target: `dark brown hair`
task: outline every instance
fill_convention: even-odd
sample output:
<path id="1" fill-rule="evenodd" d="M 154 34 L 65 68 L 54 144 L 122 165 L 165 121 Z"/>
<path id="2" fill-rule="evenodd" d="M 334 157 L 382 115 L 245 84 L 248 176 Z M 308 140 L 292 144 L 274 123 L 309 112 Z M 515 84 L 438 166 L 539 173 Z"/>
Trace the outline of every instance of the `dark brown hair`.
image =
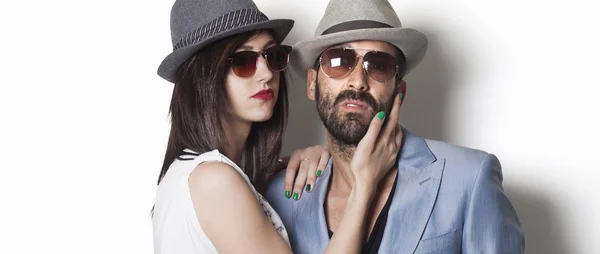
<path id="1" fill-rule="evenodd" d="M 185 160 L 181 155 L 198 155 L 185 152 L 186 148 L 200 154 L 216 149 L 222 149 L 227 146 L 227 142 L 221 120 L 227 114 L 225 110 L 221 110 L 228 104 L 225 84 L 225 79 L 230 67 L 228 59 L 237 49 L 253 36 L 262 31 L 253 31 L 232 36 L 213 43 L 201 50 L 185 62 L 179 69 L 174 87 L 170 108 L 171 128 L 166 152 L 158 183 L 160 182 L 175 159 Z M 259 191 L 264 191 L 268 177 L 276 170 L 288 113 L 288 100 L 287 89 L 283 73 L 280 73 L 278 100 L 274 107 L 272 117 L 267 121 L 253 123 L 244 147 L 242 168 Z"/>

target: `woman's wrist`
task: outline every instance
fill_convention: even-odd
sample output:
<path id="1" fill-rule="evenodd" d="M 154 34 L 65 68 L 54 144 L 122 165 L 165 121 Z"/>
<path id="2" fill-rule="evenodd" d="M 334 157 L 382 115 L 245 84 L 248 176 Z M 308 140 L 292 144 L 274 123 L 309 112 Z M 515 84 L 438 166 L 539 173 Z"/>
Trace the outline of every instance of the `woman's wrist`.
<path id="1" fill-rule="evenodd" d="M 352 188 L 352 194 L 356 197 L 360 199 L 366 198 L 367 199 L 371 199 L 375 193 L 376 189 L 376 184 L 372 181 L 364 179 L 355 179 L 354 185 Z"/>

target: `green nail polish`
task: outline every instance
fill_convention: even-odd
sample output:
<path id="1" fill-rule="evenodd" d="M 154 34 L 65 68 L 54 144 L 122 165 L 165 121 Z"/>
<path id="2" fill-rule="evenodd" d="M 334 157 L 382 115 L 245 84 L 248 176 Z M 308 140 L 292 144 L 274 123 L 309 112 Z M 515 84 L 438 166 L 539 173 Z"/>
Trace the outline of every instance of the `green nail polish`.
<path id="1" fill-rule="evenodd" d="M 291 196 L 291 192 L 288 190 L 286 190 L 285 193 L 285 197 L 289 199 Z"/>
<path id="2" fill-rule="evenodd" d="M 318 170 L 316 173 L 316 176 L 319 177 L 321 176 L 322 172 L 322 170 Z"/>
<path id="3" fill-rule="evenodd" d="M 377 116 L 380 120 L 383 120 L 385 117 L 385 113 L 382 111 L 378 113 Z"/>
<path id="4" fill-rule="evenodd" d="M 311 184 L 308 184 L 306 187 L 306 191 L 309 192 L 311 191 Z"/>
<path id="5" fill-rule="evenodd" d="M 300 199 L 299 198 L 299 195 L 296 191 L 293 195 L 293 199 L 296 200 Z"/>
<path id="6" fill-rule="evenodd" d="M 400 100 L 404 99 L 403 98 L 403 94 L 401 92 L 399 95 Z"/>

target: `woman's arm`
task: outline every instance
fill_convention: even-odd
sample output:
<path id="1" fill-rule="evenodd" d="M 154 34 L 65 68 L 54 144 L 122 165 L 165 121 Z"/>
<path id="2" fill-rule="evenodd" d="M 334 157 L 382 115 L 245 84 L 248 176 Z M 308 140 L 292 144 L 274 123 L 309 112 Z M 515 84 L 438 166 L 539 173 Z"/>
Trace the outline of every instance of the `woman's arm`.
<path id="1" fill-rule="evenodd" d="M 189 181 L 190 190 L 197 218 L 207 236 L 219 252 L 234 253 L 291 253 L 290 248 L 283 239 L 276 231 L 265 215 L 254 194 L 240 174 L 233 168 L 226 164 L 218 162 L 206 162 L 197 166 L 190 176 Z M 351 165 L 355 181 L 342 218 L 333 237 L 327 247 L 324 253 L 360 253 L 365 233 L 365 224 L 368 208 L 375 192 L 378 182 L 393 165 L 398 151 L 402 134 L 397 125 L 399 103 L 397 98 L 388 122 L 382 130 L 383 122 L 375 116 L 367 133 L 356 149 Z"/>
<path id="2" fill-rule="evenodd" d="M 380 119 L 376 115 L 372 120 L 367 132 L 356 148 L 351 162 L 350 167 L 354 176 L 354 184 L 345 208 L 343 216 L 336 229 L 336 233 L 332 236 L 331 240 L 325 249 L 325 253 L 360 253 L 365 238 L 366 228 L 367 211 L 374 196 L 379 182 L 383 177 L 395 164 L 397 155 L 401 148 L 402 132 L 398 123 L 400 103 L 400 99 L 396 96 L 388 121 L 384 124 L 384 119 Z"/>
<path id="3" fill-rule="evenodd" d="M 197 166 L 190 175 L 189 180 L 190 192 L 198 221 L 211 242 L 220 253 L 292 253 L 288 245 L 275 229 L 264 213 L 256 197 L 240 174 L 229 165 L 219 162 L 206 162 Z"/>
<path id="4" fill-rule="evenodd" d="M 359 187 L 352 190 L 345 209 L 344 210 L 344 214 L 337 227 L 336 232 L 332 237 L 326 248 L 324 253 L 359 253 L 361 252 L 365 234 L 366 221 L 368 208 L 370 205 L 374 192 L 372 191 L 368 191 L 368 188 L 361 188 Z"/>

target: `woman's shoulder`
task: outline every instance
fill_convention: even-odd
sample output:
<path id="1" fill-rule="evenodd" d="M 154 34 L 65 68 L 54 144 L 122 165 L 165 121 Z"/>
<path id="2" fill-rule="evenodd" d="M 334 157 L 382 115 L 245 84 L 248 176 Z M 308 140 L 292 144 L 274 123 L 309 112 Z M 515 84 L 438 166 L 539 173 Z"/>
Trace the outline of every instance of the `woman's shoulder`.
<path id="1" fill-rule="evenodd" d="M 229 218 L 232 216 L 240 216 L 248 212 L 256 209 L 260 209 L 260 204 L 253 189 L 247 182 L 244 177 L 231 165 L 225 162 L 213 161 L 209 161 L 198 164 L 189 177 L 189 188 L 192 202 L 196 210 L 196 217 L 204 219 L 208 218 L 221 221 L 217 218 Z M 201 220 L 202 227 L 205 227 L 207 222 Z M 211 209 L 207 210 L 202 208 L 210 207 Z"/>
<path id="2" fill-rule="evenodd" d="M 248 185 L 243 177 L 234 166 L 222 161 L 206 161 L 197 165 L 191 173 L 188 180 L 191 187 L 196 187 L 195 189 L 201 191 L 205 190 L 210 192 L 215 191 L 224 191 L 233 188 L 237 189 L 242 188 L 248 188 Z"/>
<path id="3" fill-rule="evenodd" d="M 200 154 L 197 159 L 197 164 L 188 177 L 188 182 L 190 189 L 190 193 L 194 202 L 206 203 L 203 205 L 210 205 L 208 202 L 223 200 L 232 200 L 237 198 L 241 195 L 246 197 L 255 196 L 256 194 L 248 178 L 237 165 L 217 150 L 213 150 L 208 152 Z M 209 200 L 203 197 L 210 196 Z"/>

